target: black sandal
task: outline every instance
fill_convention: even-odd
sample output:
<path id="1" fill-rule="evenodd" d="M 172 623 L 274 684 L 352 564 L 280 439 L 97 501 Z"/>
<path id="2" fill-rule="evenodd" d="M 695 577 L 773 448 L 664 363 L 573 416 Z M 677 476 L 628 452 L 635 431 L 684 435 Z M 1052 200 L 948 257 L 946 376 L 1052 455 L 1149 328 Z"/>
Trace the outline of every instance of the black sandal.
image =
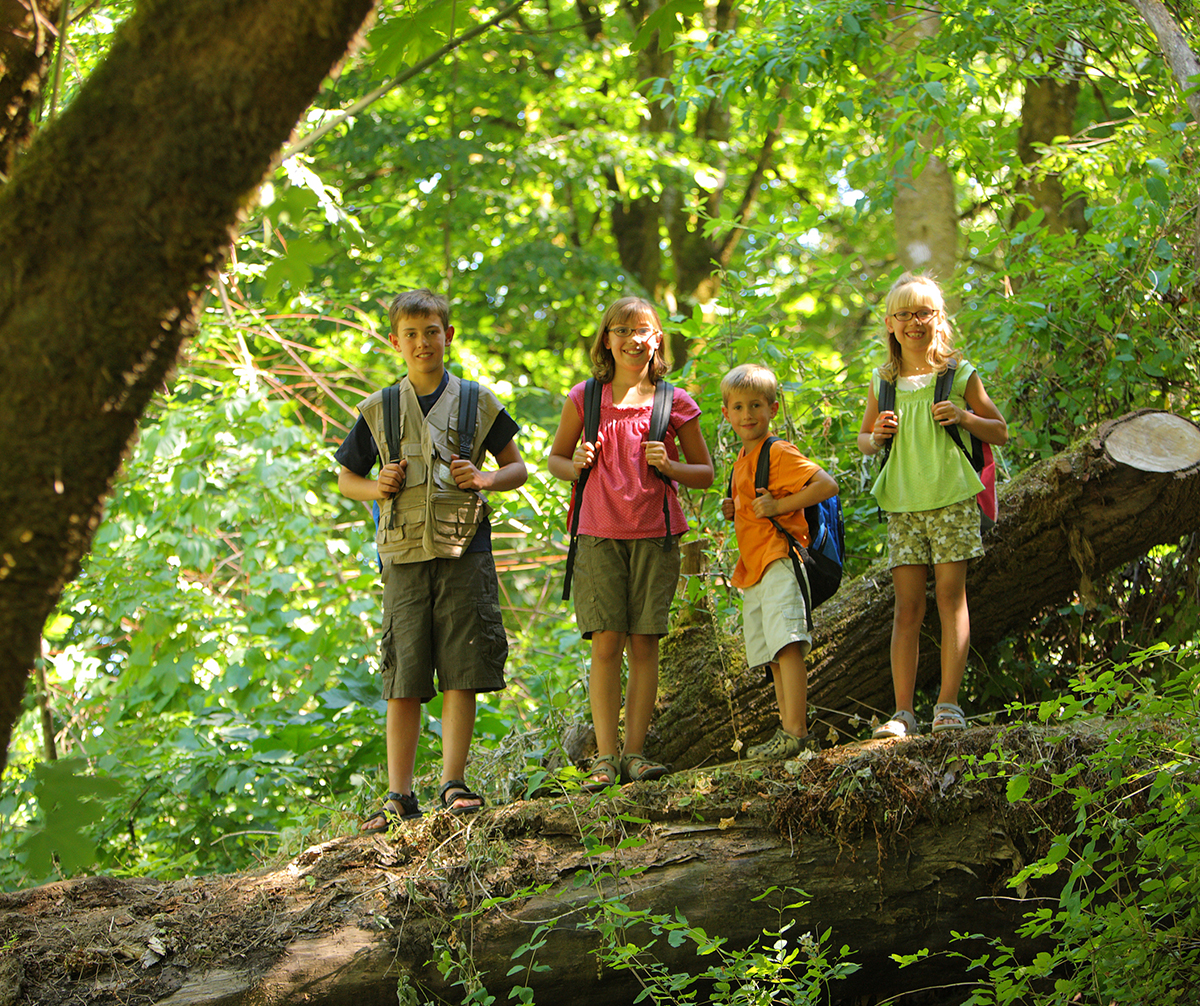
<path id="1" fill-rule="evenodd" d="M 360 834 L 386 833 L 391 827 L 403 821 L 416 819 L 423 816 L 415 794 L 403 794 L 396 792 L 389 792 L 381 808 L 364 820 L 360 828 Z M 394 803 L 401 808 L 401 812 L 397 812 L 392 805 Z"/>
<path id="2" fill-rule="evenodd" d="M 483 796 L 470 790 L 464 780 L 458 779 L 448 781 L 442 785 L 439 791 L 439 796 L 441 807 L 456 815 L 475 813 L 483 807 L 486 801 Z M 463 799 L 468 800 L 479 800 L 479 804 L 457 807 L 451 805 Z"/>

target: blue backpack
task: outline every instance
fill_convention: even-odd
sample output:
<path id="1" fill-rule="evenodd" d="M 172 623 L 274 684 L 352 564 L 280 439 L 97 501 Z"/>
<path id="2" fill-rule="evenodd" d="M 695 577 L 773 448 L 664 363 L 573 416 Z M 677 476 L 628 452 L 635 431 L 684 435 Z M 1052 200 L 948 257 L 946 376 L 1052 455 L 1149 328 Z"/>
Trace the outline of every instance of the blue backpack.
<path id="1" fill-rule="evenodd" d="M 836 495 L 807 507 L 804 511 L 811 539 L 811 545 L 806 549 L 773 517 L 768 518 L 777 530 L 787 541 L 789 555 L 805 602 L 808 630 L 812 631 L 812 610 L 836 593 L 842 580 L 844 560 L 844 520 L 840 497 Z M 768 435 L 760 451 L 755 474 L 755 490 L 769 488 L 770 454 L 772 445 L 781 438 Z M 729 485 L 729 498 L 733 497 L 732 473 Z"/>

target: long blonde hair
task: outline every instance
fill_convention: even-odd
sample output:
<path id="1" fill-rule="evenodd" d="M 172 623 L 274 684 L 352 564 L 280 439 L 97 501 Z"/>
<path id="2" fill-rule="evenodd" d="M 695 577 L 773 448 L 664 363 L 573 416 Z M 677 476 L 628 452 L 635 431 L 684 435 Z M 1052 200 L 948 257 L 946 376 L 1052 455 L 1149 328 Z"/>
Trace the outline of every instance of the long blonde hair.
<path id="1" fill-rule="evenodd" d="M 899 340 L 887 329 L 886 320 L 897 311 L 923 306 L 931 307 L 938 311 L 933 337 L 926 354 L 926 359 L 936 373 L 944 373 L 949 359 L 962 360 L 962 354 L 954 348 L 954 334 L 947 314 L 944 296 L 937 282 L 930 276 L 905 272 L 894 282 L 885 299 L 884 341 L 888 351 L 888 362 L 880 369 L 881 377 L 893 383 L 901 373 L 902 352 Z"/>
<path id="2" fill-rule="evenodd" d="M 648 371 L 651 381 L 657 383 L 670 369 L 666 334 L 662 332 L 662 325 L 656 309 L 650 302 L 642 298 L 633 296 L 622 298 L 609 307 L 604 314 L 590 353 L 595 377 L 603 383 L 610 383 L 615 376 L 616 364 L 611 350 L 605 343 L 605 337 L 612 326 L 633 324 L 640 320 L 651 323 L 661 335 L 659 346 L 651 355 Z"/>

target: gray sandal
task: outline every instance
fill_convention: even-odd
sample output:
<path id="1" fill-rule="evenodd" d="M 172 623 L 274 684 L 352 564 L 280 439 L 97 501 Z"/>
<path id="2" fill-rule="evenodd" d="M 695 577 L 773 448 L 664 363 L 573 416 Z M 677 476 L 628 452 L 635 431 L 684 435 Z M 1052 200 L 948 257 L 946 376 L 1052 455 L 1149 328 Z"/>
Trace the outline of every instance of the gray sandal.
<path id="1" fill-rule="evenodd" d="M 917 722 L 913 713 L 907 710 L 897 710 L 890 719 L 876 728 L 872 735 L 872 739 L 902 739 L 919 735 L 919 730 Z"/>

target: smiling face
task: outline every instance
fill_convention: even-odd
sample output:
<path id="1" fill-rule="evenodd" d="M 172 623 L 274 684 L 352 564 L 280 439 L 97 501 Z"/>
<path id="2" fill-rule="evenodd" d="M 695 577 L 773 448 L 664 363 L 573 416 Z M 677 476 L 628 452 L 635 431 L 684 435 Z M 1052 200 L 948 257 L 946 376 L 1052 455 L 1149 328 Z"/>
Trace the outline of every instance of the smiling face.
<path id="1" fill-rule="evenodd" d="M 890 291 L 886 301 L 885 324 L 893 357 L 898 355 L 909 361 L 910 366 L 930 359 L 931 350 L 946 343 L 946 321 L 945 304 L 940 291 L 935 283 L 923 277 L 912 277 L 906 282 L 899 284 Z"/>
<path id="2" fill-rule="evenodd" d="M 444 326 L 440 318 L 433 314 L 415 315 L 405 315 L 396 318 L 390 338 L 391 343 L 400 353 L 406 364 L 410 381 L 419 394 L 428 394 L 436 390 L 444 372 L 445 347 L 452 341 L 454 331 L 453 326 Z"/>
<path id="3" fill-rule="evenodd" d="M 722 407 L 722 413 L 742 441 L 744 448 L 749 451 L 769 434 L 771 421 L 778 411 L 779 403 L 771 400 L 760 391 L 750 388 L 730 390 Z"/>
<path id="4" fill-rule="evenodd" d="M 657 320 L 643 313 L 635 313 L 619 322 L 609 326 L 604 333 L 603 343 L 612 355 L 616 368 L 641 374 L 648 366 L 654 353 L 661 344 L 662 334 L 658 329 Z"/>

